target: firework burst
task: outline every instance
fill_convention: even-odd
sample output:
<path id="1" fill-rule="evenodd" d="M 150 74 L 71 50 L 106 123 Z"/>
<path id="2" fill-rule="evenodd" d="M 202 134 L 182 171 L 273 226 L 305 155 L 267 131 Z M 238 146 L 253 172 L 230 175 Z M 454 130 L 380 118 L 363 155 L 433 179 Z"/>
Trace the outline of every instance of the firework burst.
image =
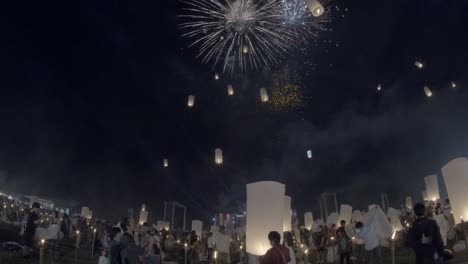
<path id="1" fill-rule="evenodd" d="M 305 97 L 301 87 L 302 83 L 300 76 L 295 72 L 286 67 L 286 68 L 276 71 L 272 76 L 273 78 L 271 96 L 271 109 L 278 112 L 289 112 L 302 109 L 306 104 L 306 97 Z"/>
<path id="2" fill-rule="evenodd" d="M 260 69 L 265 66 L 277 64 L 281 57 L 285 57 L 289 50 L 288 42 L 296 37 L 295 32 L 284 26 L 283 7 L 280 0 L 186 0 L 182 2 L 188 6 L 183 9 L 185 14 L 179 16 L 188 21 L 181 23 L 181 28 L 186 32 L 182 35 L 192 40 L 190 47 L 194 46 L 198 47 L 198 57 L 204 63 L 213 62 L 214 67 L 222 65 L 223 72 L 229 69 L 233 72 L 236 68 L 242 71 L 249 69 Z"/>

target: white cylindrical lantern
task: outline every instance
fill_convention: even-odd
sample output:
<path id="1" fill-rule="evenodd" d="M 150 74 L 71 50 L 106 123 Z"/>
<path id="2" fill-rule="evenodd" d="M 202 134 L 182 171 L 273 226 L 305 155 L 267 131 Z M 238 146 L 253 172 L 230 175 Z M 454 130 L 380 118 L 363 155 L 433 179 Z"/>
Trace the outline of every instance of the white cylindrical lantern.
<path id="1" fill-rule="evenodd" d="M 262 102 L 267 102 L 269 99 L 267 91 L 265 88 L 261 88 L 260 91 L 260 97 Z"/>
<path id="2" fill-rule="evenodd" d="M 168 167 L 168 159 L 164 159 L 163 162 L 164 167 Z"/>
<path id="3" fill-rule="evenodd" d="M 198 220 L 193 220 L 192 223 L 192 231 L 195 231 L 199 238 L 201 238 L 203 228 L 203 224 L 202 221 Z"/>
<path id="4" fill-rule="evenodd" d="M 222 164 L 223 162 L 223 154 L 222 149 L 218 148 L 216 148 L 215 151 L 215 163 L 218 164 Z"/>
<path id="5" fill-rule="evenodd" d="M 193 107 L 194 106 L 195 96 L 193 95 L 189 95 L 188 98 L 187 106 L 189 107 Z"/>
<path id="6" fill-rule="evenodd" d="M 392 225 L 393 232 L 403 230 L 404 228 L 401 223 L 400 217 L 401 213 L 400 211 L 390 207 L 388 210 L 387 215 L 390 220 L 390 222 Z"/>
<path id="7" fill-rule="evenodd" d="M 220 78 L 218 74 L 215 74 L 214 77 L 215 80 L 219 80 L 219 78 Z"/>
<path id="8" fill-rule="evenodd" d="M 439 188 L 438 183 L 438 179 L 437 175 L 429 175 L 424 178 L 426 187 L 426 192 L 428 200 L 435 201 L 439 200 L 440 198 Z"/>
<path id="9" fill-rule="evenodd" d="M 422 62 L 417 61 L 416 60 L 414 65 L 418 68 L 421 69 L 425 66 L 424 65 Z"/>
<path id="10" fill-rule="evenodd" d="M 432 97 L 433 94 L 431 90 L 428 86 L 424 86 L 424 91 L 427 97 Z"/>
<path id="11" fill-rule="evenodd" d="M 269 232 L 276 231 L 281 234 L 283 230 L 284 201 L 285 189 L 285 185 L 277 182 L 269 181 L 264 181 L 247 184 L 247 191 L 246 238 L 246 248 L 247 252 L 253 255 L 260 256 L 264 255 L 271 246 L 268 237 Z"/>
<path id="12" fill-rule="evenodd" d="M 456 82 L 451 81 L 453 82 L 451 82 L 451 87 L 454 88 L 458 87 L 457 86 Z"/>
<path id="13" fill-rule="evenodd" d="M 334 224 L 338 224 L 338 222 L 339 216 L 337 212 L 334 212 L 330 214 L 327 218 L 327 226 L 330 227 Z"/>
<path id="14" fill-rule="evenodd" d="M 304 215 L 304 219 L 305 227 L 306 229 L 311 230 L 313 226 L 313 216 L 312 212 L 306 212 Z"/>
<path id="15" fill-rule="evenodd" d="M 290 196 L 286 196 L 285 195 L 283 204 L 284 204 L 283 223 L 283 232 L 287 232 L 292 230 L 291 221 L 291 198 Z"/>
<path id="16" fill-rule="evenodd" d="M 411 209 L 413 209 L 413 204 L 412 197 L 408 197 L 410 196 L 406 197 L 405 204 L 406 208 Z"/>
<path id="17" fill-rule="evenodd" d="M 232 85 L 230 83 L 227 87 L 227 91 L 229 96 L 235 95 L 234 94 L 234 90 Z"/>
<path id="18" fill-rule="evenodd" d="M 244 45 L 243 48 L 243 53 L 246 54 L 249 52 L 249 47 L 246 45 Z"/>
<path id="19" fill-rule="evenodd" d="M 143 225 L 146 221 L 147 223 L 148 215 L 148 211 L 146 211 L 143 207 L 140 211 L 139 220 L 139 225 Z"/>
<path id="20" fill-rule="evenodd" d="M 426 190 L 425 190 L 421 192 L 423 200 L 424 201 L 428 201 L 428 198 Z"/>
<path id="21" fill-rule="evenodd" d="M 325 10 L 322 4 L 317 0 L 305 0 L 305 2 L 311 13 L 314 17 L 318 17 L 322 15 L 323 14 Z"/>
<path id="22" fill-rule="evenodd" d="M 381 91 L 382 90 L 382 86 L 380 83 L 377 87 L 377 91 Z"/>
<path id="23" fill-rule="evenodd" d="M 312 156 L 312 151 L 311 150 L 307 150 L 307 157 L 310 159 L 312 159 L 313 155 Z"/>
<path id="24" fill-rule="evenodd" d="M 351 221 L 352 213 L 353 213 L 352 208 L 350 205 L 343 204 L 340 206 L 339 217 L 339 222 L 341 222 L 341 220 L 345 220 L 348 225 Z"/>
<path id="25" fill-rule="evenodd" d="M 468 178 L 468 159 L 464 158 L 458 158 L 451 161 L 442 168 L 443 177 L 447 190 L 450 201 L 451 206 L 456 224 L 460 223 L 462 218 L 463 218 L 465 222 L 468 218 Z"/>

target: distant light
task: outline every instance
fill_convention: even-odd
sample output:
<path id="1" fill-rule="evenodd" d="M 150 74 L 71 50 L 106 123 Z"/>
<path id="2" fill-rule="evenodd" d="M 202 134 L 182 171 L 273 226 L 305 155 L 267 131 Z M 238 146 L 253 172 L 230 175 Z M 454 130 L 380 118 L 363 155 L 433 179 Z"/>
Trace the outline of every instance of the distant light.
<path id="1" fill-rule="evenodd" d="M 416 60 L 414 65 L 418 68 L 421 69 L 425 66 L 424 65 L 422 62 L 417 61 Z"/>
<path id="2" fill-rule="evenodd" d="M 381 91 L 382 90 L 382 86 L 380 83 L 377 87 L 377 91 Z"/>
<path id="3" fill-rule="evenodd" d="M 243 48 L 243 53 L 245 54 L 249 53 L 249 47 L 246 45 L 244 45 Z"/>
<path id="4" fill-rule="evenodd" d="M 194 106 L 195 96 L 193 95 L 189 95 L 188 98 L 187 106 L 189 107 L 193 107 Z"/>
<path id="5" fill-rule="evenodd" d="M 234 90 L 232 85 L 230 83 L 227 88 L 228 92 L 229 97 L 230 96 L 234 95 Z"/>
<path id="6" fill-rule="evenodd" d="M 312 152 L 313 151 L 309 150 L 307 152 L 307 157 L 310 159 L 312 159 Z"/>
<path id="7" fill-rule="evenodd" d="M 425 86 L 424 89 L 424 91 L 427 97 L 432 97 L 433 95 L 433 94 L 429 87 L 427 86 Z"/>
<path id="8" fill-rule="evenodd" d="M 168 159 L 164 159 L 163 162 L 164 167 L 168 167 Z"/>
<path id="9" fill-rule="evenodd" d="M 214 77 L 215 80 L 219 80 L 219 78 L 220 78 L 218 74 L 215 74 Z"/>
<path id="10" fill-rule="evenodd" d="M 267 102 L 269 99 L 268 94 L 265 88 L 261 88 L 260 91 L 260 95 L 262 103 L 263 102 Z"/>
<path id="11" fill-rule="evenodd" d="M 452 88 L 456 88 L 457 86 L 457 84 L 456 83 L 452 81 L 451 84 Z"/>

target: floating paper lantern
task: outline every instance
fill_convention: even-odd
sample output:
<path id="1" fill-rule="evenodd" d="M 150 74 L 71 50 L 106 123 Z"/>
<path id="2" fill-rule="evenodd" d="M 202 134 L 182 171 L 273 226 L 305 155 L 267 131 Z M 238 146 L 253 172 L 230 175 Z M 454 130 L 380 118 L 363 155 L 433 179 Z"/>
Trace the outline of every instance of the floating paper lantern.
<path id="1" fill-rule="evenodd" d="M 287 232 L 292 230 L 291 221 L 291 197 L 289 196 L 285 196 L 284 199 L 284 204 L 283 223 L 283 232 Z"/>
<path id="2" fill-rule="evenodd" d="M 264 255 L 271 246 L 268 237 L 269 232 L 276 231 L 281 234 L 283 230 L 284 200 L 285 190 L 285 185 L 277 182 L 269 181 L 265 181 L 246 184 L 247 196 L 246 241 L 246 249 L 248 253 L 258 256 Z"/>
<path id="3" fill-rule="evenodd" d="M 451 83 L 451 87 L 454 88 L 458 87 L 457 86 L 457 84 L 456 83 L 452 81 Z"/>
<path id="4" fill-rule="evenodd" d="M 313 216 L 312 212 L 306 212 L 304 215 L 304 219 L 305 227 L 306 229 L 311 230 L 313 226 L 314 221 L 313 220 Z"/>
<path id="5" fill-rule="evenodd" d="M 423 191 L 422 192 L 423 201 L 428 201 L 428 198 L 427 193 L 425 190 Z"/>
<path id="6" fill-rule="evenodd" d="M 432 92 L 428 86 L 424 86 L 424 91 L 427 97 L 432 97 L 433 93 Z"/>
<path id="7" fill-rule="evenodd" d="M 351 222 L 352 214 L 353 213 L 351 205 L 341 204 L 339 213 L 339 222 L 341 222 L 341 220 L 345 220 L 348 225 Z"/>
<path id="8" fill-rule="evenodd" d="M 246 45 L 244 45 L 243 48 L 243 53 L 246 54 L 249 52 L 249 47 Z"/>
<path id="9" fill-rule="evenodd" d="M 448 195 L 453 213 L 454 219 L 456 224 L 460 223 L 462 218 L 466 221 L 468 218 L 468 193 L 467 189 L 468 183 L 468 160 L 465 158 L 458 158 L 451 161 L 442 168 L 442 172 L 445 184 L 447 189 Z"/>
<path id="10" fill-rule="evenodd" d="M 193 220 L 192 223 L 192 231 L 195 231 L 197 235 L 198 235 L 200 239 L 202 234 L 203 225 L 202 221 L 198 220 Z"/>
<path id="11" fill-rule="evenodd" d="M 215 151 L 215 163 L 218 164 L 222 164 L 223 162 L 223 154 L 222 149 L 218 148 L 216 148 Z"/>
<path id="12" fill-rule="evenodd" d="M 324 8 L 322 4 L 317 0 L 305 0 L 305 2 L 311 13 L 314 17 L 318 17 L 322 15 L 324 12 Z"/>
<path id="13" fill-rule="evenodd" d="M 307 150 L 307 155 L 308 159 L 312 159 L 313 155 L 312 156 L 312 151 L 311 150 Z"/>
<path id="14" fill-rule="evenodd" d="M 168 167 L 168 159 L 164 159 L 163 162 L 164 167 Z"/>
<path id="15" fill-rule="evenodd" d="M 421 69 L 425 66 L 424 65 L 422 62 L 417 61 L 416 60 L 414 65 L 418 68 Z"/>
<path id="16" fill-rule="evenodd" d="M 408 197 L 410 196 L 406 197 L 405 204 L 406 208 L 411 209 L 413 209 L 413 204 L 412 197 Z"/>
<path id="17" fill-rule="evenodd" d="M 193 107 L 194 106 L 195 96 L 193 95 L 189 95 L 188 98 L 187 106 L 189 107 Z"/>
<path id="18" fill-rule="evenodd" d="M 232 85 L 230 83 L 227 88 L 228 94 L 230 96 L 234 95 L 234 90 Z"/>
<path id="19" fill-rule="evenodd" d="M 377 91 L 381 91 L 382 90 L 382 86 L 380 83 L 377 87 Z"/>
<path id="20" fill-rule="evenodd" d="M 437 175 L 431 175 L 424 178 L 424 179 L 426 187 L 427 196 L 428 200 L 435 201 L 439 200 L 440 198 L 439 188 L 438 183 L 438 179 Z"/>
<path id="21" fill-rule="evenodd" d="M 214 77 L 215 80 L 219 80 L 219 78 L 220 78 L 218 74 L 215 74 Z"/>
<path id="22" fill-rule="evenodd" d="M 267 102 L 269 99 L 267 92 L 265 88 L 261 88 L 260 91 L 260 95 L 262 103 L 263 102 Z"/>

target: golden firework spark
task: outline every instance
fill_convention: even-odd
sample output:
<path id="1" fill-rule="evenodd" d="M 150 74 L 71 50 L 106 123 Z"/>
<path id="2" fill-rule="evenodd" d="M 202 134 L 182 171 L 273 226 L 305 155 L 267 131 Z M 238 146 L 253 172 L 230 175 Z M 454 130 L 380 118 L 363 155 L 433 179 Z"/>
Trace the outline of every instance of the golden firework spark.
<path id="1" fill-rule="evenodd" d="M 300 87 L 293 84 L 289 83 L 287 84 L 278 86 L 273 89 L 271 95 L 271 108 L 276 111 L 283 112 L 288 112 L 300 109 L 305 106 L 305 99 L 302 91 Z"/>

